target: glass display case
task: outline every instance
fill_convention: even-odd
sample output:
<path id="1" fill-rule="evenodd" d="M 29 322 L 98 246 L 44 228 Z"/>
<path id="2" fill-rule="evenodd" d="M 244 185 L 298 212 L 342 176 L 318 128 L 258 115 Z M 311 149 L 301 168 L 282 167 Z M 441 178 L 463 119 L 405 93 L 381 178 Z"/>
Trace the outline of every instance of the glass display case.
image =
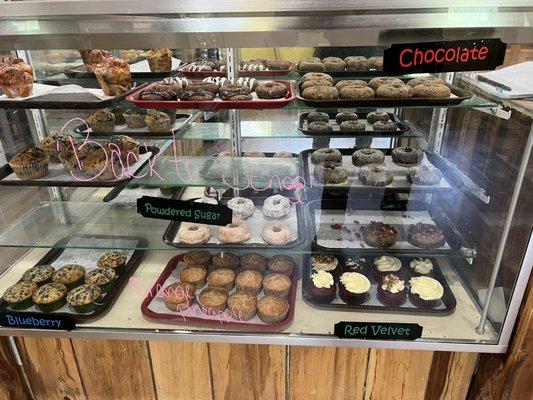
<path id="1" fill-rule="evenodd" d="M 32 68 L 31 82 L 1 77 L 15 68 L 7 58 L 0 65 L 0 108 L 0 293 L 1 335 L 180 340 L 244 343 L 399 348 L 486 352 L 505 352 L 533 263 L 531 191 L 532 101 L 502 98 L 473 71 L 397 75 L 383 69 L 383 53 L 392 44 L 500 38 L 508 46 L 504 66 L 520 63 L 532 44 L 531 9 L 518 0 L 502 9 L 496 1 L 450 6 L 431 1 L 391 2 L 382 6 L 363 2 L 273 1 L 212 4 L 209 14 L 199 2 L 186 1 L 157 4 L 130 0 L 127 14 L 121 1 L 44 2 L 0 2 L 0 53 Z M 75 329 L 62 329 L 62 323 L 75 324 Z"/>

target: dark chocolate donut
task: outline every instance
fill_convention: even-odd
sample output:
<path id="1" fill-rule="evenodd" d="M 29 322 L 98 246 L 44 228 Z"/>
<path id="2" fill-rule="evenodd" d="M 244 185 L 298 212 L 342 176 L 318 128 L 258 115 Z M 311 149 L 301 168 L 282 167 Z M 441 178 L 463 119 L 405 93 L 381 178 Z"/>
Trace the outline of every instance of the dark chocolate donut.
<path id="1" fill-rule="evenodd" d="M 282 83 L 273 81 L 271 82 L 263 82 L 258 85 L 255 89 L 257 96 L 262 99 L 271 99 L 284 98 L 288 90 L 287 86 Z"/>
<path id="2" fill-rule="evenodd" d="M 308 114 L 307 118 L 307 122 L 310 124 L 310 123 L 320 121 L 328 123 L 329 121 L 329 116 L 327 113 L 321 112 L 312 112 Z"/>
<path id="3" fill-rule="evenodd" d="M 317 122 L 313 122 L 308 125 L 308 131 L 311 132 L 330 132 L 333 130 L 331 126 L 326 122 L 320 121 L 315 121 Z"/>

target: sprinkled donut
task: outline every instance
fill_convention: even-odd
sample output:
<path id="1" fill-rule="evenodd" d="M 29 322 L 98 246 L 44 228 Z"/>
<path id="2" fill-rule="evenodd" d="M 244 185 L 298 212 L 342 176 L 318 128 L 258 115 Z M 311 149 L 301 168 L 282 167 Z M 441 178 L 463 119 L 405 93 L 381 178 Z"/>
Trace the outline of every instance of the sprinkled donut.
<path id="1" fill-rule="evenodd" d="M 358 99 L 373 98 L 375 93 L 373 89 L 369 87 L 365 87 L 361 86 L 346 86 L 342 88 L 339 92 L 339 98 L 344 99 Z"/>
<path id="2" fill-rule="evenodd" d="M 299 62 L 298 67 L 301 71 L 326 72 L 326 68 L 324 64 L 318 59 L 313 57 L 313 58 L 304 59 Z"/>
<path id="3" fill-rule="evenodd" d="M 381 164 L 385 161 L 385 156 L 383 152 L 377 149 L 365 148 L 363 149 L 357 150 L 353 153 L 352 158 L 352 163 L 357 166 L 362 166 L 368 164 Z"/>
<path id="4" fill-rule="evenodd" d="M 337 99 L 339 96 L 339 92 L 336 88 L 327 86 L 316 86 L 312 87 L 309 87 L 302 91 L 302 97 L 306 99 L 319 100 L 328 100 Z"/>
<path id="5" fill-rule="evenodd" d="M 339 112 L 338 114 L 337 112 L 335 119 L 338 125 L 339 123 L 339 126 L 342 122 L 347 121 L 357 121 L 358 119 L 358 117 L 356 113 L 350 112 Z"/>
<path id="6" fill-rule="evenodd" d="M 291 230 L 289 224 L 283 221 L 269 221 L 264 225 L 262 233 L 263 240 L 267 243 L 273 245 L 285 245 L 293 240 Z"/>
<path id="7" fill-rule="evenodd" d="M 328 114 L 323 112 L 310 112 L 307 117 L 307 121 L 308 123 L 317 122 L 324 122 L 328 123 L 330 118 Z"/>
<path id="8" fill-rule="evenodd" d="M 322 60 L 327 72 L 337 72 L 344 71 L 346 67 L 346 62 L 340 58 L 338 57 L 327 57 Z"/>
<path id="9" fill-rule="evenodd" d="M 330 81 L 323 79 L 317 79 L 315 80 L 308 80 L 302 83 L 301 83 L 300 87 L 302 91 L 310 87 L 321 86 L 327 86 L 332 87 L 333 85 Z"/>
<path id="10" fill-rule="evenodd" d="M 434 84 L 430 83 L 430 84 L 423 83 L 414 87 L 413 91 L 415 97 L 430 98 L 447 98 L 451 96 L 451 91 L 449 87 L 445 85 L 441 84 Z"/>
<path id="11" fill-rule="evenodd" d="M 246 241 L 250 239 L 251 235 L 251 231 L 247 224 L 243 221 L 237 218 L 232 223 L 225 226 L 218 227 L 217 236 L 220 241 L 226 243 L 241 243 Z"/>
<path id="12" fill-rule="evenodd" d="M 183 222 L 181 225 L 177 235 L 178 237 L 178 242 L 180 243 L 193 245 L 206 243 L 210 239 L 211 235 L 211 231 L 207 225 L 191 223 Z"/>
<path id="13" fill-rule="evenodd" d="M 363 56 L 349 56 L 344 59 L 344 60 L 346 64 L 346 70 L 349 71 L 367 71 L 369 68 L 368 60 Z"/>
<path id="14" fill-rule="evenodd" d="M 341 133 L 342 132 L 358 132 L 365 131 L 366 127 L 364 123 L 360 121 L 348 120 L 343 122 L 339 125 Z"/>
<path id="15" fill-rule="evenodd" d="M 445 83 L 442 79 L 434 77 L 427 77 L 425 78 L 415 78 L 408 81 L 407 84 L 413 88 L 421 84 L 438 84 L 445 85 Z"/>
<path id="16" fill-rule="evenodd" d="M 308 126 L 308 131 L 311 132 L 329 132 L 333 131 L 333 128 L 326 122 L 321 121 L 317 121 L 315 122 L 311 122 Z"/>
<path id="17" fill-rule="evenodd" d="M 242 197 L 237 197 L 230 199 L 227 203 L 227 207 L 231 209 L 233 212 L 234 217 L 236 217 L 244 219 L 248 218 L 253 215 L 255 210 L 255 206 L 252 200 Z"/>
<path id="18" fill-rule="evenodd" d="M 367 122 L 373 124 L 374 122 L 381 121 L 388 121 L 390 118 L 388 114 L 388 113 L 381 111 L 376 111 L 368 113 L 366 118 Z"/>
<path id="19" fill-rule="evenodd" d="M 336 83 L 335 86 L 338 90 L 340 90 L 345 87 L 349 86 L 364 87 L 368 87 L 368 83 L 362 80 L 341 80 Z"/>
<path id="20" fill-rule="evenodd" d="M 332 83 L 333 83 L 333 78 L 328 74 L 320 72 L 309 72 L 302 76 L 300 83 L 301 84 L 309 80 L 326 80 Z"/>
<path id="21" fill-rule="evenodd" d="M 403 83 L 398 83 L 384 84 L 379 86 L 376 91 L 376 96 L 382 98 L 409 98 L 413 96 L 413 90 L 410 86 L 406 85 L 402 82 Z"/>
<path id="22" fill-rule="evenodd" d="M 399 84 L 399 83 L 403 84 L 403 82 L 401 79 L 392 77 L 377 77 L 369 81 L 369 85 L 372 89 L 376 90 L 379 86 L 386 84 Z"/>
<path id="23" fill-rule="evenodd" d="M 369 186 L 386 186 L 393 182 L 393 175 L 389 168 L 383 165 L 377 164 L 368 164 L 360 168 L 359 175 L 359 179 L 362 184 Z"/>
<path id="24" fill-rule="evenodd" d="M 311 155 L 311 161 L 313 164 L 317 164 L 328 161 L 335 162 L 342 162 L 342 155 L 339 150 L 335 149 L 327 148 L 323 148 L 314 151 Z"/>
<path id="25" fill-rule="evenodd" d="M 274 195 L 269 197 L 264 201 L 263 206 L 263 212 L 264 216 L 269 218 L 278 219 L 282 218 L 289 214 L 291 209 L 291 205 L 289 199 L 283 196 L 279 195 Z"/>

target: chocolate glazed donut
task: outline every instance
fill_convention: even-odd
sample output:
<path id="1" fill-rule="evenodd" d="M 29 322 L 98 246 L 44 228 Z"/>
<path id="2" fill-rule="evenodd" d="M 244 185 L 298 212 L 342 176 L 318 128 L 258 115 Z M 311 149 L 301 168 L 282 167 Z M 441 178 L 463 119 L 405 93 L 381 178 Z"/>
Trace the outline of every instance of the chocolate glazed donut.
<path id="1" fill-rule="evenodd" d="M 260 83 L 255 89 L 257 96 L 262 99 L 273 99 L 282 98 L 286 96 L 287 91 L 287 87 L 285 84 L 278 82 L 266 82 L 264 83 Z"/>

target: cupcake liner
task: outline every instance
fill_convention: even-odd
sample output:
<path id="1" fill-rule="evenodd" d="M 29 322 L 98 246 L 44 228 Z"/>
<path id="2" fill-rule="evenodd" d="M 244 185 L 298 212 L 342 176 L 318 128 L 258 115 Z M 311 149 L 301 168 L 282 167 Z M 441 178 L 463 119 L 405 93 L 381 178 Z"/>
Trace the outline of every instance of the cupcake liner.
<path id="1" fill-rule="evenodd" d="M 441 300 L 440 299 L 432 300 L 426 300 L 422 299 L 419 295 L 409 292 L 409 299 L 412 304 L 419 308 L 430 309 L 436 308 L 439 304 Z"/>
<path id="2" fill-rule="evenodd" d="M 360 305 L 364 303 L 367 299 L 368 297 L 368 292 L 357 294 L 359 293 L 352 293 L 347 290 L 342 282 L 339 282 L 338 286 L 339 290 L 338 292 L 339 296 L 343 302 L 344 301 L 346 304 L 355 305 Z"/>
<path id="3" fill-rule="evenodd" d="M 384 305 L 394 307 L 398 307 L 405 303 L 407 299 L 407 289 L 397 293 L 393 293 L 382 289 L 380 285 L 378 285 L 377 290 L 377 297 L 378 301 Z"/>
<path id="4" fill-rule="evenodd" d="M 49 171 L 49 164 L 48 160 L 44 160 L 44 161 L 36 163 L 32 163 L 25 165 L 18 165 L 10 163 L 9 164 L 15 173 L 18 178 L 23 180 L 36 179 L 40 178 L 47 175 Z"/>

